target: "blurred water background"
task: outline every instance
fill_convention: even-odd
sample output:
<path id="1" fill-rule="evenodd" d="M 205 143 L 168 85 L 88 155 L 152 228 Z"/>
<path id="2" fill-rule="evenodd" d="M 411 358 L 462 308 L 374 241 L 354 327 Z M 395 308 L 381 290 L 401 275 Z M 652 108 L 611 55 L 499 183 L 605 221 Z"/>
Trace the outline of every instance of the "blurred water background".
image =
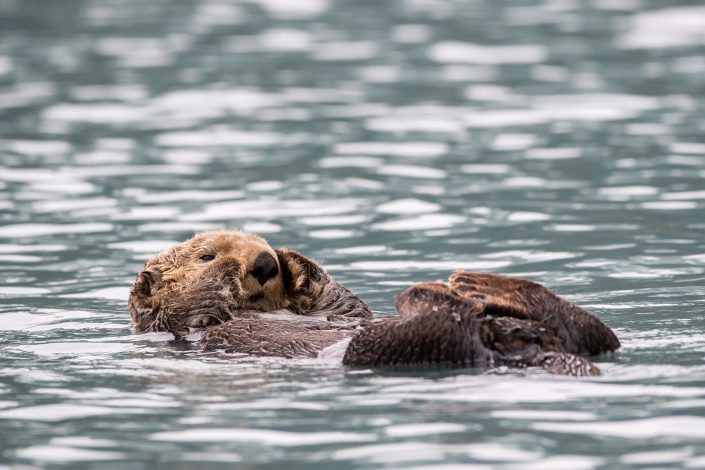
<path id="1" fill-rule="evenodd" d="M 705 468 L 705 240 L 705 9 L 701 2 L 641 0 L 393 0 L 141 0 L 0 0 L 0 468 L 144 469 L 165 468 L 557 468 Z M 150 254 L 210 227 L 244 228 L 312 256 L 382 315 L 393 314 L 393 294 L 413 282 L 444 278 L 453 267 L 483 270 L 537 279 L 594 312 L 617 331 L 624 345 L 619 354 L 598 358 L 602 378 L 575 380 L 533 372 L 423 370 L 382 371 L 350 370 L 326 362 L 243 359 L 201 352 L 161 334 L 132 334 L 125 302 L 133 277 Z"/>

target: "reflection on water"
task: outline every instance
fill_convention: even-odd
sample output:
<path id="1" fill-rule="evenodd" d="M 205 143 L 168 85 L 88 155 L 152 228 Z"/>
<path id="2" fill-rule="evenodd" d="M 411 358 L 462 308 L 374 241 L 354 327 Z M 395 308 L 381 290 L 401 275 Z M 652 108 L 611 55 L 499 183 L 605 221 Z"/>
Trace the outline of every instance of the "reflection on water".
<path id="1" fill-rule="evenodd" d="M 60 2 L 0 0 L 0 383 L 0 463 L 78 468 L 231 468 L 234 462 L 315 468 L 404 468 L 464 464 L 471 468 L 705 467 L 705 341 L 703 316 L 705 172 L 704 7 L 687 2 L 530 0 L 509 4 L 481 1 L 206 0 L 67 0 Z M 620 333 L 623 352 L 597 360 L 605 375 L 595 380 L 574 380 L 537 373 L 500 370 L 352 371 L 324 361 L 278 361 L 203 354 L 165 334 L 133 335 L 129 328 L 125 300 L 135 272 L 149 255 L 203 228 L 241 227 L 311 255 L 382 314 L 393 313 L 392 294 L 414 281 L 441 278 L 457 266 L 536 278 L 587 307 Z"/>

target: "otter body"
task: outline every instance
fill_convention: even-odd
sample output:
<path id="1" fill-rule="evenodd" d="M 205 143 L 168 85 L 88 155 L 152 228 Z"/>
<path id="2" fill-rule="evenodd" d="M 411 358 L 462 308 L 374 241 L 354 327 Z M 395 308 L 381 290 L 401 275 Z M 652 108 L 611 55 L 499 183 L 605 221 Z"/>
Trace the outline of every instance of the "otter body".
<path id="1" fill-rule="evenodd" d="M 338 283 L 316 263 L 297 252 L 284 248 L 274 250 L 259 236 L 240 232 L 204 232 L 150 259 L 138 275 L 131 291 L 128 304 L 135 329 L 145 331 L 169 331 L 180 337 L 195 328 L 205 328 L 201 341 L 202 347 L 252 355 L 287 357 L 315 357 L 324 349 L 344 340 L 349 340 L 342 363 L 352 366 L 376 366 L 422 364 L 444 364 L 469 367 L 541 367 L 552 372 L 573 375 L 599 375 L 598 369 L 582 356 L 617 350 L 619 342 L 613 332 L 588 312 L 554 294 L 540 284 L 491 274 L 458 271 L 452 274 L 448 283 L 424 283 L 415 285 L 396 296 L 398 316 L 372 319 L 370 308 L 347 289 Z"/>

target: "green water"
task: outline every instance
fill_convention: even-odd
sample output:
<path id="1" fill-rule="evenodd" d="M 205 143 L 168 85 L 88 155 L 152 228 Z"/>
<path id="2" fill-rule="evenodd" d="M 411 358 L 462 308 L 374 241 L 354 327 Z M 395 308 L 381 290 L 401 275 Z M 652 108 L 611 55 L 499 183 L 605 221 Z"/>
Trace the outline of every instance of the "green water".
<path id="1" fill-rule="evenodd" d="M 276 0 L 224 1 L 148 0 L 0 0 L 0 468 L 144 469 L 219 468 L 655 468 L 705 468 L 705 236 L 705 8 L 699 2 L 527 0 L 518 2 L 419 0 L 394 1 Z M 603 377 L 580 381 L 533 372 L 456 370 L 352 371 L 332 362 L 241 359 L 199 351 L 164 334 L 132 334 L 125 300 L 134 275 L 152 253 L 210 227 L 244 228 L 312 256 L 382 315 L 393 314 L 393 293 L 416 281 L 445 278 L 454 267 L 515 275 L 538 280 L 592 311 L 617 332 L 624 346 L 616 355 L 597 358 Z"/>

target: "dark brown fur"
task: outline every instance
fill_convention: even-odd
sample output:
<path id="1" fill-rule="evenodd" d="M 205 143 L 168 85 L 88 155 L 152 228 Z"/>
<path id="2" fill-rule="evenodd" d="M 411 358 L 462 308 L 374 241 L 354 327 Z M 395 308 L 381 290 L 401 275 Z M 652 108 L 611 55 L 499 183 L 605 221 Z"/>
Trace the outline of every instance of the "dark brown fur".
<path id="1" fill-rule="evenodd" d="M 483 305 L 488 314 L 498 316 L 509 316 L 521 319 L 532 320 L 551 330 L 561 342 L 567 352 L 580 355 L 594 355 L 618 349 L 621 345 L 613 332 L 598 319 L 580 307 L 557 296 L 542 285 L 530 281 L 491 274 L 457 271 L 450 276 L 450 289 L 465 298 Z"/>
<path id="2" fill-rule="evenodd" d="M 586 359 L 568 351 L 554 329 L 535 320 L 518 318 L 514 315 L 502 316 L 511 310 L 487 308 L 487 304 L 466 297 L 451 287 L 441 283 L 417 284 L 397 295 L 398 317 L 385 319 L 364 329 L 353 338 L 346 351 L 343 361 L 346 365 L 368 366 L 408 364 L 448 364 L 456 366 L 477 367 L 509 366 L 514 367 L 539 366 L 556 373 L 579 376 L 599 375 L 599 370 Z"/>
<path id="3" fill-rule="evenodd" d="M 240 232 L 205 232 L 148 260 L 130 292 L 129 306 L 135 329 L 149 331 L 169 331 L 181 336 L 193 328 L 207 327 L 202 342 L 204 349 L 224 349 L 231 352 L 282 357 L 314 357 L 323 349 L 347 337 L 352 337 L 343 359 L 344 365 L 373 366 L 408 364 L 444 364 L 473 367 L 513 366 L 520 367 L 538 366 L 553 372 L 572 375 L 597 375 L 600 371 L 581 355 L 596 354 L 617 349 L 620 343 L 611 330 L 583 309 L 557 296 L 541 285 L 528 281 L 488 274 L 459 271 L 450 276 L 450 285 L 442 283 L 417 284 L 397 295 L 398 316 L 371 320 L 371 313 L 366 304 L 334 280 L 319 265 L 297 252 L 284 248 L 274 250 L 260 237 Z M 263 253 L 276 257 L 277 274 L 262 284 L 253 277 L 257 258 Z M 215 260 L 205 263 L 199 259 L 206 252 L 216 254 Z M 286 308 L 290 314 L 283 317 L 264 313 Z"/>

